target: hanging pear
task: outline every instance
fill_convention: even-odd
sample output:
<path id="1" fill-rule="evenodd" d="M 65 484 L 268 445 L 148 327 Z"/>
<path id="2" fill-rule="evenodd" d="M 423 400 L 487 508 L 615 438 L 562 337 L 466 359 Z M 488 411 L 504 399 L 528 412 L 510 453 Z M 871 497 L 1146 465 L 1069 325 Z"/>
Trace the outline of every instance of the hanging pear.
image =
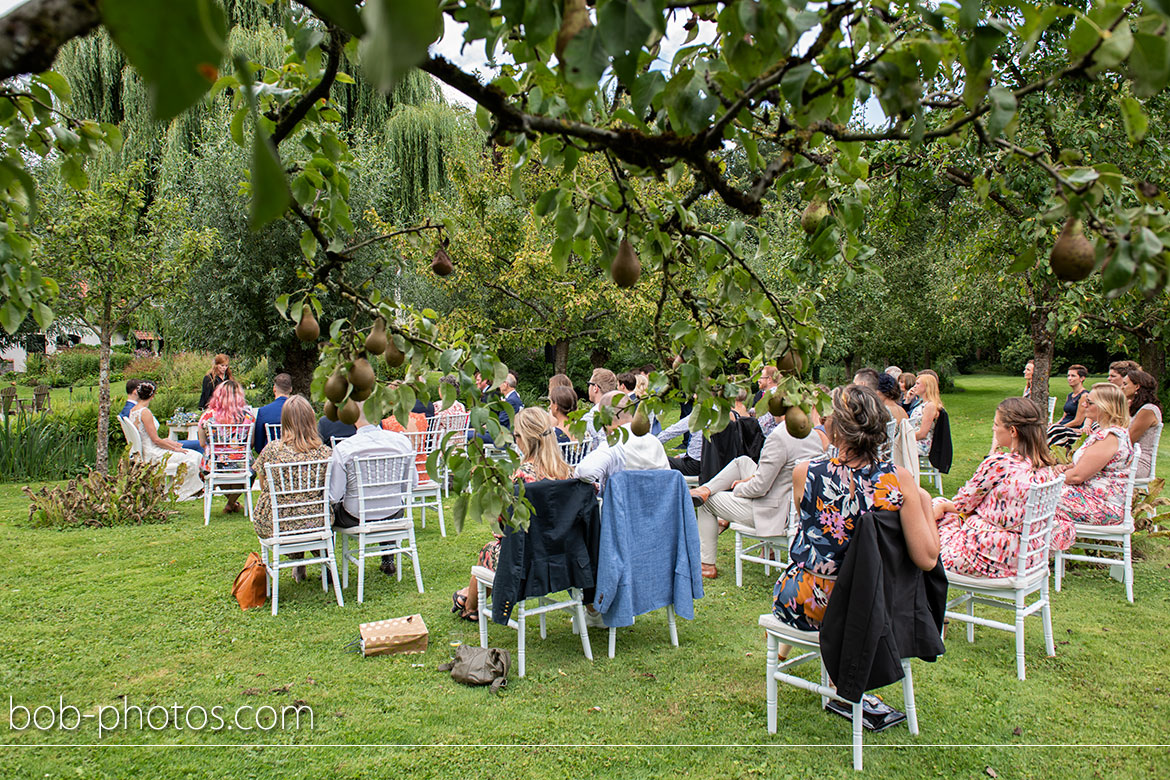
<path id="1" fill-rule="evenodd" d="M 804 410 L 799 407 L 793 407 L 788 409 L 785 418 L 785 425 L 788 432 L 791 436 L 797 439 L 803 439 L 810 435 L 812 431 L 812 424 L 809 415 Z"/>
<path id="2" fill-rule="evenodd" d="M 829 216 L 829 209 L 826 203 L 818 197 L 808 203 L 801 215 L 800 222 L 802 228 L 806 233 L 811 235 L 816 232 L 825 218 Z"/>
<path id="3" fill-rule="evenodd" d="M 338 407 L 331 401 L 326 401 L 324 407 L 324 416 L 331 421 L 336 422 L 338 421 Z"/>
<path id="4" fill-rule="evenodd" d="M 555 45 L 555 51 L 559 60 L 563 63 L 564 59 L 564 52 L 569 42 L 579 33 L 592 25 L 588 12 L 586 0 L 564 0 L 562 23 L 558 33 Z"/>
<path id="5" fill-rule="evenodd" d="M 397 367 L 402 365 L 405 360 L 405 355 L 396 345 L 393 338 L 388 338 L 388 342 L 383 354 L 383 358 L 387 364 L 392 367 Z"/>
<path id="6" fill-rule="evenodd" d="M 349 382 L 339 368 L 329 378 L 325 383 L 324 392 L 327 399 L 334 404 L 340 404 L 345 398 L 349 390 Z"/>
<path id="7" fill-rule="evenodd" d="M 1061 234 L 1054 244 L 1049 257 L 1050 266 L 1054 274 L 1063 281 L 1081 281 L 1091 274 L 1095 266 L 1095 252 L 1093 244 L 1084 236 L 1082 223 L 1080 219 L 1069 218 L 1066 222 Z"/>
<path id="8" fill-rule="evenodd" d="M 315 342 L 319 339 L 320 333 L 320 328 L 318 323 L 313 314 L 313 310 L 310 305 L 305 304 L 302 309 L 301 317 L 294 331 L 297 338 L 303 342 Z"/>
<path id="9" fill-rule="evenodd" d="M 640 277 L 642 269 L 639 259 L 628 239 L 623 239 L 620 245 L 616 256 L 611 266 L 611 274 L 614 281 L 619 287 L 629 288 L 635 285 Z"/>
<path id="10" fill-rule="evenodd" d="M 639 407 L 633 419 L 631 426 L 631 432 L 636 436 L 644 436 L 649 434 L 651 425 L 649 418 L 644 408 L 639 403 Z"/>
<path id="11" fill-rule="evenodd" d="M 346 403 L 338 412 L 338 420 L 343 423 L 350 425 L 355 425 L 360 416 L 360 409 L 357 402 L 351 398 Z"/>
<path id="12" fill-rule="evenodd" d="M 787 350 L 777 361 L 777 367 L 780 371 L 788 374 L 795 373 L 799 374 L 803 367 L 803 360 L 799 354 L 791 350 Z"/>
<path id="13" fill-rule="evenodd" d="M 370 333 L 366 338 L 365 343 L 365 348 L 368 354 L 375 355 L 380 354 L 386 350 L 388 340 L 386 332 L 386 326 L 383 318 L 377 317 L 374 323 Z"/>
<path id="14" fill-rule="evenodd" d="M 780 393 L 774 391 L 769 395 L 768 404 L 769 413 L 777 420 L 784 416 L 787 408 L 784 402 L 783 397 Z"/>
<path id="15" fill-rule="evenodd" d="M 356 391 L 366 391 L 367 397 L 375 382 L 376 378 L 373 368 L 367 359 L 363 357 L 359 357 L 353 363 L 349 370 L 349 381 L 353 386 Z"/>
<path id="16" fill-rule="evenodd" d="M 431 267 L 432 270 L 437 276 L 444 277 L 453 272 L 453 264 L 449 256 L 444 247 L 440 246 L 436 250 L 433 257 Z"/>

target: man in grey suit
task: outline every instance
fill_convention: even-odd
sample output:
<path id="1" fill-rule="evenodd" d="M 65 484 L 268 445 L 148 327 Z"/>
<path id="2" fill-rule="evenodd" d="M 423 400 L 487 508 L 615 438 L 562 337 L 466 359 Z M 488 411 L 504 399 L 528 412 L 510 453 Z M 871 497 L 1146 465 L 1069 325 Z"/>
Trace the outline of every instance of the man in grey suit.
<path id="1" fill-rule="evenodd" d="M 733 522 L 755 528 L 761 535 L 774 536 L 786 534 L 792 487 L 792 473 L 797 461 L 809 460 L 824 453 L 820 436 L 814 431 L 802 439 L 792 438 L 782 420 L 766 438 L 758 464 L 746 455 L 736 458 L 704 485 L 690 491 L 696 503 L 702 502 L 696 514 L 701 548 L 702 575 L 707 578 L 717 577 L 716 562 L 717 536 Z"/>

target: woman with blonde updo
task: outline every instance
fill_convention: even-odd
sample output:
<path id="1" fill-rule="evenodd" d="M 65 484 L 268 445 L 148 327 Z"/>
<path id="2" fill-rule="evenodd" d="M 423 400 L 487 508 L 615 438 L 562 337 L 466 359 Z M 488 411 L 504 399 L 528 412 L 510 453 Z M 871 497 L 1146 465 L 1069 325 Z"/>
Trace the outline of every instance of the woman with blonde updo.
<path id="1" fill-rule="evenodd" d="M 515 417 L 513 430 L 523 461 L 513 476 L 513 480 L 528 483 L 545 479 L 558 480 L 569 479 L 573 471 L 564 459 L 555 434 L 554 420 L 548 411 L 535 407 L 524 407 Z M 474 622 L 479 620 L 478 605 L 478 583 L 474 575 L 466 588 L 453 593 L 453 611 L 461 617 Z M 494 571 L 497 565 L 501 544 L 502 534 L 496 533 L 495 538 L 482 548 L 477 557 L 477 564 Z"/>

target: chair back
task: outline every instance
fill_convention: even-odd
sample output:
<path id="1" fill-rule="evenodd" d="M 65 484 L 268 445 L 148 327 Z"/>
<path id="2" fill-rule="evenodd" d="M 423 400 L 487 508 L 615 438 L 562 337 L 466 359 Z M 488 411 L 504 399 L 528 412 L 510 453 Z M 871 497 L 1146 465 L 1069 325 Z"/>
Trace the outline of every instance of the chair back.
<path id="1" fill-rule="evenodd" d="M 208 471 L 216 477 L 235 476 L 247 477 L 251 470 L 251 449 L 254 426 L 252 421 L 230 424 L 205 423 L 208 441 L 207 454 Z"/>
<path id="2" fill-rule="evenodd" d="M 427 463 L 429 455 L 436 450 L 441 450 L 442 439 L 445 431 L 437 429 L 422 431 L 407 431 L 403 433 L 410 441 L 415 453 L 415 465 L 418 475 L 418 479 L 420 486 L 428 482 L 433 482 L 427 471 Z"/>
<path id="3" fill-rule="evenodd" d="M 331 459 L 322 459 L 287 463 L 265 464 L 267 488 L 271 499 L 273 537 L 284 537 L 320 532 L 330 526 L 330 512 L 327 487 L 330 473 Z M 281 532 L 281 525 L 295 522 L 295 530 Z"/>
<path id="4" fill-rule="evenodd" d="M 430 432 L 446 433 L 452 431 L 466 431 L 469 427 L 470 413 L 438 413 L 428 419 L 427 426 L 427 430 Z"/>
<path id="5" fill-rule="evenodd" d="M 559 446 L 563 457 L 567 464 L 574 467 L 579 464 L 584 457 L 590 450 L 590 442 L 587 438 L 580 441 L 559 442 Z"/>
<path id="6" fill-rule="evenodd" d="M 1029 487 L 1025 512 L 1021 527 L 1017 566 L 1017 577 L 1024 578 L 1030 576 L 1042 570 L 1046 570 L 1049 564 L 1049 551 L 1054 528 L 1056 510 L 1060 500 L 1065 478 L 1062 474 L 1048 481 L 1034 484 Z"/>
<path id="7" fill-rule="evenodd" d="M 129 448 L 129 454 L 132 458 L 133 456 L 142 457 L 142 442 L 137 428 L 126 418 L 119 416 L 117 418 L 120 424 Z"/>
<path id="8" fill-rule="evenodd" d="M 878 460 L 884 462 L 888 462 L 892 461 L 893 455 L 893 446 L 897 431 L 897 420 L 891 419 L 886 422 L 886 440 L 878 449 Z"/>
<path id="9" fill-rule="evenodd" d="M 1122 525 L 1132 526 L 1133 522 L 1132 511 L 1133 497 L 1135 490 L 1136 483 L 1138 482 L 1137 475 L 1141 453 L 1141 449 L 1140 445 L 1134 445 L 1133 451 L 1126 481 L 1124 497 Z"/>
<path id="10" fill-rule="evenodd" d="M 1057 400 L 1055 396 L 1049 396 L 1048 401 L 1048 422 L 1050 426 L 1053 423 L 1055 406 Z"/>
<path id="11" fill-rule="evenodd" d="M 405 507 L 409 519 L 411 486 L 408 469 L 414 468 L 414 455 L 403 454 L 357 457 L 351 460 L 348 467 L 357 487 L 360 525 L 388 518 Z"/>
<path id="12" fill-rule="evenodd" d="M 34 412 L 40 412 L 49 411 L 50 407 L 50 388 L 46 385 L 41 384 L 34 389 Z"/>
<path id="13" fill-rule="evenodd" d="M 281 423 L 265 423 L 265 432 L 266 438 L 269 443 L 280 440 L 281 436 Z"/>
<path id="14" fill-rule="evenodd" d="M 1150 458 L 1149 467 L 1144 474 L 1138 475 L 1136 479 L 1136 484 L 1145 487 L 1154 479 L 1156 472 L 1157 459 L 1161 437 L 1164 427 L 1164 423 L 1158 423 L 1156 426 L 1152 426 L 1152 445 L 1150 449 Z M 1140 459 L 1140 445 L 1135 445 L 1135 463 Z"/>
<path id="15" fill-rule="evenodd" d="M 2 405 L 3 412 L 6 416 L 10 411 L 17 394 L 17 388 L 9 386 L 2 389 L 0 389 L 0 402 Z"/>

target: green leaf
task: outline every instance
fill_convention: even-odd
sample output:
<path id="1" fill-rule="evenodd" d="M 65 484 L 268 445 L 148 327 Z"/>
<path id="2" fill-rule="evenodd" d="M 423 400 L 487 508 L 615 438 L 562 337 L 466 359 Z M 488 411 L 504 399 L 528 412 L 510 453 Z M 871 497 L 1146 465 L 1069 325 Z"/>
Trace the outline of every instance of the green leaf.
<path id="1" fill-rule="evenodd" d="M 812 73 L 812 63 L 806 63 L 789 70 L 782 78 L 780 87 L 783 95 L 795 109 L 799 109 L 803 104 L 803 92 L 805 84 Z"/>
<path id="2" fill-rule="evenodd" d="M 366 28 L 353 0 L 316 0 L 313 4 L 314 9 L 324 15 L 328 20 L 332 21 L 356 38 L 362 38 L 366 32 Z"/>
<path id="3" fill-rule="evenodd" d="M 176 116 L 200 98 L 217 78 L 227 31 L 223 9 L 213 0 L 169 0 L 163 13 L 156 0 L 103 0 L 99 7 L 107 30 L 146 83 L 157 119 L 166 121 Z"/>
<path id="4" fill-rule="evenodd" d="M 596 90 L 608 61 L 602 43 L 601 34 L 597 27 L 591 26 L 581 31 L 570 40 L 564 50 L 564 56 L 561 71 L 567 84 L 582 90 Z"/>
<path id="5" fill-rule="evenodd" d="M 972 35 L 965 48 L 967 73 L 969 77 L 979 72 L 987 60 L 1005 38 L 1004 33 L 990 26 L 980 26 L 973 31 Z"/>
<path id="6" fill-rule="evenodd" d="M 1139 32 L 1133 35 L 1134 45 L 1128 64 L 1130 77 L 1133 82 L 1134 94 L 1140 98 L 1148 98 L 1160 92 L 1170 80 L 1170 41 L 1163 37 Z"/>
<path id="7" fill-rule="evenodd" d="M 302 232 L 300 239 L 300 247 L 305 259 L 312 260 L 315 255 L 318 248 L 318 243 L 311 230 L 307 229 Z"/>
<path id="8" fill-rule="evenodd" d="M 1011 90 L 1001 86 L 994 86 L 987 93 L 992 106 L 987 125 L 988 131 L 993 138 L 999 135 L 1010 122 L 1015 115 L 1017 108 L 1017 101 Z"/>
<path id="9" fill-rule="evenodd" d="M 362 18 L 369 32 L 362 39 L 359 45 L 360 58 L 375 86 L 388 94 L 409 71 L 425 59 L 429 45 L 436 40 L 443 26 L 437 3 L 427 0 L 367 0 L 362 12 Z"/>
<path id="10" fill-rule="evenodd" d="M 51 70 L 38 74 L 36 78 L 49 87 L 56 97 L 64 103 L 71 103 L 71 88 L 68 81 L 59 73 Z"/>
<path id="11" fill-rule="evenodd" d="M 651 30 L 650 18 L 661 17 L 647 0 L 629 0 L 625 2 L 609 2 L 601 6 L 597 13 L 598 23 L 597 27 L 601 34 L 601 41 L 606 51 L 612 56 L 618 56 L 631 51 L 638 51 L 646 42 Z"/>
<path id="12" fill-rule="evenodd" d="M 289 206 L 290 196 L 283 170 L 274 149 L 268 139 L 257 131 L 253 142 L 251 175 L 252 181 L 252 191 L 250 215 L 250 223 L 253 230 L 257 230 L 266 224 L 281 217 Z"/>
<path id="13" fill-rule="evenodd" d="M 1094 54 L 1092 72 L 1114 68 L 1122 62 L 1129 56 L 1134 44 L 1132 31 L 1127 21 L 1123 20 L 1113 31 L 1105 31 L 1108 35 Z"/>
<path id="14" fill-rule="evenodd" d="M 652 71 L 638 76 L 631 89 L 631 99 L 634 111 L 639 117 L 644 117 L 654 98 L 661 93 L 666 86 L 666 79 L 660 71 Z"/>
<path id="15" fill-rule="evenodd" d="M 70 186 L 79 191 L 84 190 L 88 184 L 88 178 L 79 160 L 73 156 L 68 156 L 62 160 L 60 168 L 61 175 Z"/>
<path id="16" fill-rule="evenodd" d="M 1126 132 L 1132 144 L 1137 145 L 1143 140 L 1148 129 L 1149 120 L 1140 102 L 1132 97 L 1124 97 L 1121 101 L 1121 113 Z"/>
<path id="17" fill-rule="evenodd" d="M 13 300 L 9 300 L 0 307 L 0 323 L 9 334 L 14 334 L 23 321 L 27 311 Z"/>

